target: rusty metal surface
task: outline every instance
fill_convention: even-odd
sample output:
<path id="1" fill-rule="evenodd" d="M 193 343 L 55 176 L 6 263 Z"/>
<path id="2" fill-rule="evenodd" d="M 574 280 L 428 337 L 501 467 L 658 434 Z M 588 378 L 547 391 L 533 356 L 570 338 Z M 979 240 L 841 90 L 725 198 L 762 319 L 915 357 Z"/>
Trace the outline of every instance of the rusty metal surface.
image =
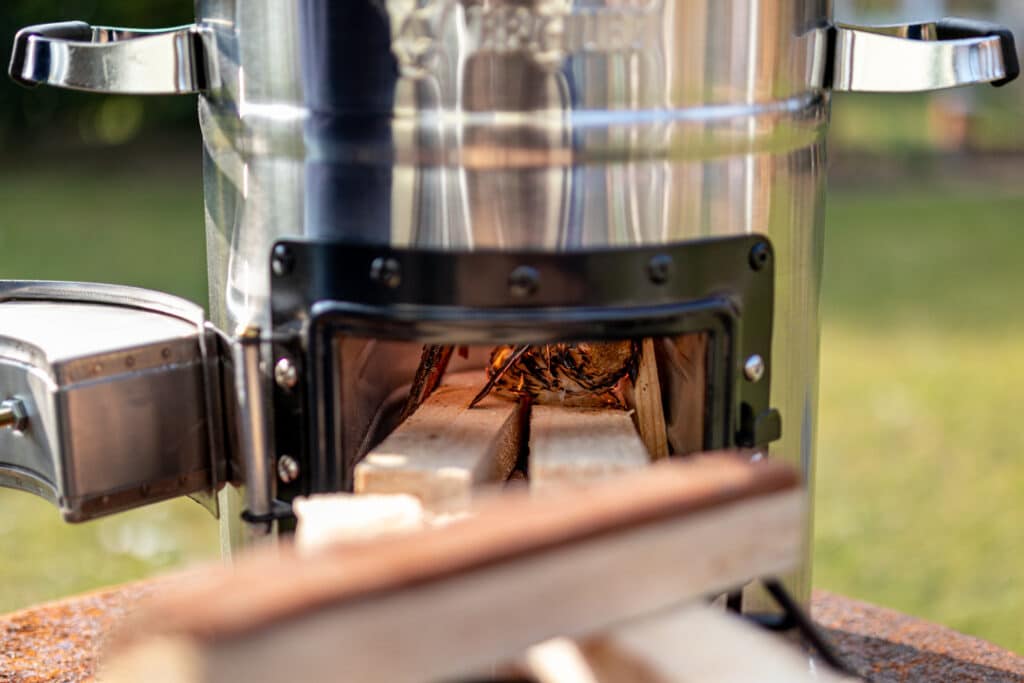
<path id="1" fill-rule="evenodd" d="M 815 591 L 812 600 L 812 617 L 822 626 L 840 654 L 858 673 L 874 683 L 933 681 L 965 683 L 1024 683 L 1024 657 L 1011 653 L 983 640 L 958 633 L 948 628 L 897 612 L 822 591 Z"/>
<path id="2" fill-rule="evenodd" d="M 1024 683 L 1024 658 L 986 642 L 898 612 L 816 590 L 811 608 L 815 620 L 826 628 L 837 649 L 854 668 L 875 683 L 933 681 Z M 126 585 L 0 616 L 0 683 L 82 683 L 94 680 L 96 658 L 108 633 L 144 598 L 153 593 L 166 579 Z"/>
<path id="3" fill-rule="evenodd" d="M 73 597 L 63 601 L 46 604 L 0 617 L 0 682 L 7 683 L 80 683 L 93 680 L 96 660 L 106 636 L 140 600 L 153 593 L 161 581 L 149 581 L 130 584 L 103 591 Z"/>

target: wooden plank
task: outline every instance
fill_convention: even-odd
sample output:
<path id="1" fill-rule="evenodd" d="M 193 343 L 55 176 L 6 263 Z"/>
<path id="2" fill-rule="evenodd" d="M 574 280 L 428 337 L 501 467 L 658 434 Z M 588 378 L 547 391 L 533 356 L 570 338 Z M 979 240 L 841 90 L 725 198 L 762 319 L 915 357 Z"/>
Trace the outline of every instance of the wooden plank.
<path id="1" fill-rule="evenodd" d="M 705 332 L 684 335 L 674 339 L 659 340 L 657 348 L 661 373 L 661 389 L 668 414 L 667 439 L 674 453 L 680 455 L 704 451 L 704 427 L 707 371 L 706 363 L 708 336 Z"/>
<path id="2" fill-rule="evenodd" d="M 667 458 L 669 454 L 665 418 L 656 357 L 654 340 L 646 337 L 642 342 L 637 376 L 633 389 L 634 404 L 637 426 L 641 438 L 646 447 L 651 459 L 655 461 Z"/>
<path id="3" fill-rule="evenodd" d="M 852 680 L 839 675 L 819 663 L 812 673 L 806 655 L 783 637 L 760 629 L 729 613 L 703 605 L 692 605 L 685 608 L 638 620 L 617 628 L 609 633 L 586 641 L 579 650 L 586 667 L 577 676 L 589 675 L 591 683 L 685 683 L 695 680 L 704 683 L 745 683 L 752 681 L 767 683 L 835 683 Z"/>
<path id="4" fill-rule="evenodd" d="M 504 481 L 514 468 L 520 450 L 522 423 L 522 408 L 516 403 L 490 395 L 470 410 L 469 404 L 486 379 L 482 370 L 454 374 L 446 379 L 415 412 L 355 467 L 354 490 L 358 493 L 406 493 L 417 497 L 428 511 L 434 514 L 457 514 L 468 510 L 474 487 L 486 482 Z"/>
<path id="5" fill-rule="evenodd" d="M 560 635 L 579 637 L 606 630 L 613 624 L 741 584 L 754 575 L 779 574 L 801 558 L 803 499 L 794 470 L 773 461 L 754 465 L 720 455 L 712 459 L 662 463 L 610 482 L 545 498 L 509 494 L 488 504 L 476 515 L 443 527 L 403 536 L 338 546 L 300 561 L 288 549 L 260 551 L 231 569 L 217 568 L 177 591 L 162 595 L 115 642 L 105 681 L 140 681 L 131 657 L 149 648 L 136 662 L 150 672 L 186 668 L 181 681 L 243 680 L 253 683 L 300 679 L 312 683 L 341 680 L 424 681 L 454 676 L 515 655 L 531 644 Z M 152 645 L 168 644 L 170 655 Z"/>
<path id="6" fill-rule="evenodd" d="M 568 485 L 585 484 L 644 467 L 651 461 L 629 412 L 608 408 L 579 408 L 548 405 L 536 405 L 531 408 L 528 474 L 532 490 L 537 491 Z"/>
<path id="7" fill-rule="evenodd" d="M 293 509 L 298 520 L 295 537 L 295 548 L 305 554 L 317 552 L 336 544 L 412 532 L 421 529 L 425 525 L 424 512 L 420 501 L 415 497 L 403 494 L 358 495 L 346 493 L 317 495 L 293 501 Z"/>

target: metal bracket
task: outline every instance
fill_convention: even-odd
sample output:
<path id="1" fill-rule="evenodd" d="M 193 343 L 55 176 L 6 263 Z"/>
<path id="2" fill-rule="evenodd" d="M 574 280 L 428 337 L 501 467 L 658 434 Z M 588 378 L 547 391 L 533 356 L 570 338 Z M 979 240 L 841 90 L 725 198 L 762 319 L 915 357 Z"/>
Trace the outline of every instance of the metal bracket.
<path id="1" fill-rule="evenodd" d="M 341 452 L 337 414 L 335 339 L 346 336 L 435 344 L 544 343 L 668 336 L 702 331 L 710 334 L 708 407 L 705 432 L 707 449 L 762 446 L 780 437 L 780 416 L 770 406 L 772 321 L 774 300 L 774 254 L 769 240 L 757 234 L 656 246 L 559 253 L 535 251 L 493 251 L 453 252 L 371 246 L 351 243 L 289 240 L 276 243 L 271 256 L 271 300 L 275 358 L 287 356 L 298 370 L 299 384 L 292 387 L 275 386 L 273 399 L 278 453 L 297 457 L 302 477 L 280 488 L 278 498 L 350 488 L 348 466 L 358 454 Z M 745 370 L 745 364 L 756 356 L 762 365 L 756 374 Z"/>

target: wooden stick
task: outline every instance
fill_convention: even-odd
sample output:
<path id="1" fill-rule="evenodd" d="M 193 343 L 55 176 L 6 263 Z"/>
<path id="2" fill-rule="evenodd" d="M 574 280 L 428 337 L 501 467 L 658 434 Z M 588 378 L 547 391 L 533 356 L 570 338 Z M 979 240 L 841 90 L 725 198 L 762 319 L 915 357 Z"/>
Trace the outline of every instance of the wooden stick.
<path id="1" fill-rule="evenodd" d="M 668 457 L 669 453 L 666 431 L 665 417 L 655 352 L 654 340 L 646 337 L 642 342 L 640 358 L 634 390 L 634 403 L 637 428 L 650 456 L 651 460 L 657 461 Z"/>
<path id="2" fill-rule="evenodd" d="M 784 638 L 759 629 L 736 616 L 707 606 L 692 606 L 632 622 L 582 644 L 580 651 L 592 683 L 683 683 L 694 681 L 705 683 L 732 683 L 742 681 L 756 681 L 786 683 L 836 683 L 849 680 L 820 665 L 812 672 L 808 665 L 807 657 Z"/>
<path id="3" fill-rule="evenodd" d="M 695 333 L 661 341 L 658 350 L 663 380 L 661 386 L 669 420 L 667 427 L 667 439 L 676 455 L 682 455 L 704 451 L 704 425 L 706 394 L 706 361 L 708 338 L 707 333 Z"/>
<path id="4" fill-rule="evenodd" d="M 539 491 L 557 486 L 584 484 L 644 467 L 649 463 L 649 454 L 628 412 L 609 408 L 577 408 L 548 405 L 534 405 L 531 412 L 528 474 L 532 490 Z"/>
<path id="5" fill-rule="evenodd" d="M 298 521 L 295 537 L 295 548 L 304 555 L 318 552 L 329 546 L 352 541 L 413 532 L 423 528 L 426 522 L 421 503 L 414 497 L 402 494 L 358 495 L 346 493 L 316 495 L 306 498 L 298 498 L 293 503 L 293 509 Z"/>
<path id="6" fill-rule="evenodd" d="M 578 637 L 609 629 L 613 624 L 741 584 L 753 576 L 779 573 L 794 565 L 802 555 L 803 499 L 794 470 L 775 462 L 751 464 L 723 456 L 660 464 L 609 482 L 551 497 L 505 495 L 466 520 L 404 536 L 338 546 L 300 561 L 287 549 L 261 551 L 231 569 L 215 568 L 177 591 L 162 594 L 115 640 L 105 682 L 144 681 L 143 671 L 175 672 L 181 681 L 243 680 L 253 683 L 299 680 L 315 683 L 340 680 L 422 681 L 450 677 L 513 656 L 528 645 L 559 635 Z"/>
<path id="7" fill-rule="evenodd" d="M 482 483 L 504 481 L 514 468 L 519 453 L 523 420 L 520 405 L 490 395 L 470 410 L 469 404 L 485 379 L 483 371 L 459 373 L 447 378 L 414 413 L 356 466 L 354 476 L 355 493 L 405 493 L 418 497 L 429 512 L 436 514 L 461 513 L 468 509 L 474 488 Z"/>

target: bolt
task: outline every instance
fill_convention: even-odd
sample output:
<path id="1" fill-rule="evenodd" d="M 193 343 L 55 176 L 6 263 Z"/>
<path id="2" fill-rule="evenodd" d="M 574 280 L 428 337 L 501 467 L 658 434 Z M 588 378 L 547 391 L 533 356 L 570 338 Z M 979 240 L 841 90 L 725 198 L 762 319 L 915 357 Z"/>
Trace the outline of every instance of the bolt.
<path id="1" fill-rule="evenodd" d="M 660 285 L 665 284 L 670 278 L 673 268 L 673 260 L 671 256 L 667 254 L 659 254 L 652 257 L 649 262 L 647 268 L 648 275 L 652 283 Z"/>
<path id="2" fill-rule="evenodd" d="M 767 242 L 761 241 L 754 245 L 749 254 L 749 263 L 753 270 L 758 271 L 762 270 L 769 262 L 771 258 L 771 247 Z"/>
<path id="3" fill-rule="evenodd" d="M 745 360 L 744 369 L 744 375 L 749 381 L 755 383 L 759 381 L 764 375 L 766 367 L 764 360 L 760 355 L 754 354 Z"/>
<path id="4" fill-rule="evenodd" d="M 298 382 L 298 372 L 293 362 L 288 357 L 281 357 L 276 363 L 274 367 L 274 377 L 278 386 L 284 389 L 289 390 L 295 387 Z"/>
<path id="5" fill-rule="evenodd" d="M 299 464 L 295 458 L 289 455 L 281 455 L 277 461 L 277 472 L 279 480 L 283 483 L 288 484 L 293 482 L 298 479 L 300 472 Z"/>
<path id="6" fill-rule="evenodd" d="M 271 267 L 274 275 L 281 277 L 290 273 L 294 267 L 295 259 L 291 249 L 287 244 L 278 244 L 273 247 Z"/>
<path id="7" fill-rule="evenodd" d="M 389 288 L 394 289 L 400 285 L 402 280 L 401 267 L 399 263 L 396 259 L 389 257 L 376 257 L 371 264 L 370 275 L 371 280 Z"/>
<path id="8" fill-rule="evenodd" d="M 28 415 L 23 402 L 15 398 L 11 398 L 3 401 L 0 405 L 0 429 L 6 428 L 10 428 L 14 431 L 19 432 L 24 431 L 28 423 Z"/>
<path id="9" fill-rule="evenodd" d="M 539 287 L 540 275 L 536 269 L 530 266 L 523 265 L 514 269 L 509 276 L 508 283 L 510 292 L 512 296 L 521 298 L 529 296 L 535 293 Z"/>

